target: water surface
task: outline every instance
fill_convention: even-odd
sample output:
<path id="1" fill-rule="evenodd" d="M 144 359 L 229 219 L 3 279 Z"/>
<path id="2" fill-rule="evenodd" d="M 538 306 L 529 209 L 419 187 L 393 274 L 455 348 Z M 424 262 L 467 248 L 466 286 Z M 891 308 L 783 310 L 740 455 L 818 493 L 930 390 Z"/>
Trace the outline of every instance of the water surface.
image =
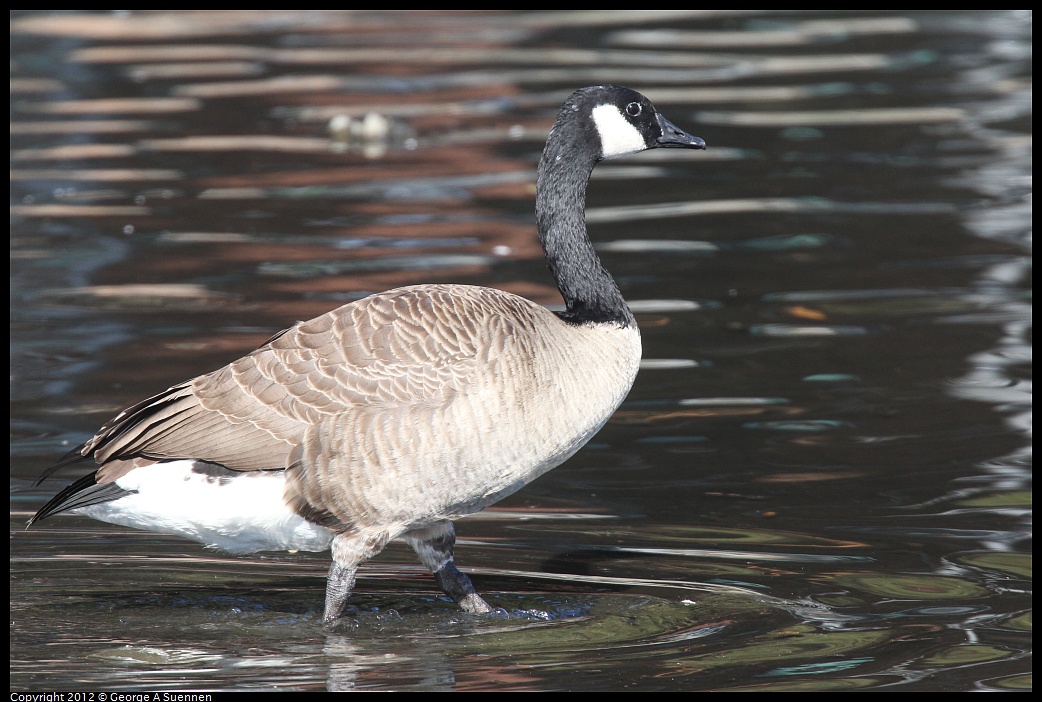
<path id="1" fill-rule="evenodd" d="M 869 12 L 286 12 L 17 13 L 11 21 L 11 690 L 824 690 L 829 689 L 1030 690 L 1031 581 L 1031 14 L 1023 11 Z M 646 153 L 598 166 L 587 203 L 591 236 L 634 310 L 643 333 L 645 362 L 629 399 L 597 437 L 571 460 L 486 512 L 458 523 L 457 561 L 500 613 L 489 618 L 464 615 L 442 597 L 406 546 L 394 545 L 363 569 L 345 621 L 333 632 L 320 627 L 327 553 L 230 557 L 183 541 L 65 516 L 24 531 L 28 516 L 79 473 L 68 470 L 34 487 L 39 473 L 126 405 L 246 354 L 282 328 L 373 292 L 420 281 L 497 286 L 554 307 L 561 302 L 534 239 L 534 172 L 543 140 L 561 101 L 575 88 L 600 81 L 641 89 L 679 126 L 708 141 L 708 152 Z"/>

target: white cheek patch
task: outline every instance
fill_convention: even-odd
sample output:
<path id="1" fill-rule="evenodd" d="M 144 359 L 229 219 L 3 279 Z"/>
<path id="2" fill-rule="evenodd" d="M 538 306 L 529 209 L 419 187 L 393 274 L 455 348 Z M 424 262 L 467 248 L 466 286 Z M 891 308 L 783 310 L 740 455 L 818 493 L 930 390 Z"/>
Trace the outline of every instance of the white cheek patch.
<path id="1" fill-rule="evenodd" d="M 638 130 L 624 118 L 616 106 L 608 104 L 599 106 L 593 109 L 592 116 L 600 137 L 603 152 L 602 157 L 606 159 L 639 152 L 647 148 L 644 138 Z"/>

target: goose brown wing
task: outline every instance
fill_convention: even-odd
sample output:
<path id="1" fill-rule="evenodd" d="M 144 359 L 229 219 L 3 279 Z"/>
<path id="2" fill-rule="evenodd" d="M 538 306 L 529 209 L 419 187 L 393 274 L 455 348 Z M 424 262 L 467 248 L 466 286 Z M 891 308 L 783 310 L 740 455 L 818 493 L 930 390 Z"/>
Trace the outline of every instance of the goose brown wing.
<path id="1" fill-rule="evenodd" d="M 321 431 L 328 418 L 391 408 L 443 406 L 472 383 L 476 368 L 492 359 L 510 332 L 510 313 L 516 304 L 530 304 L 499 291 L 465 286 L 414 286 L 371 296 L 290 328 L 254 352 L 214 372 L 172 387 L 124 411 L 104 426 L 79 452 L 103 464 L 97 482 L 109 482 L 125 472 L 127 459 L 201 459 L 241 471 L 286 468 L 291 451 L 300 445 L 309 429 Z"/>

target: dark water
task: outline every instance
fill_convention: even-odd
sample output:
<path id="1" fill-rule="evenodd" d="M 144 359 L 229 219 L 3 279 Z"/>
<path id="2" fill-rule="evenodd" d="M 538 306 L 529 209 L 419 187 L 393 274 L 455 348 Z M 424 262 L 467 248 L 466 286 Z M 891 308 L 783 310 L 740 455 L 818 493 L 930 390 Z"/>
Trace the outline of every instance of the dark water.
<path id="1" fill-rule="evenodd" d="M 913 13 L 681 11 L 669 13 L 370 12 L 15 14 L 11 26 L 11 690 L 763 690 L 1030 690 L 1031 686 L 1031 14 L 1024 11 Z M 559 300 L 534 241 L 534 166 L 556 107 L 573 88 L 596 82 L 623 83 L 646 93 L 675 123 L 709 142 L 708 153 L 648 153 L 598 167 L 587 212 L 592 236 L 638 315 L 646 359 L 631 396 L 606 428 L 573 459 L 487 512 L 459 523 L 458 561 L 501 613 L 491 618 L 463 615 L 441 597 L 406 547 L 395 545 L 363 569 L 346 624 L 333 633 L 320 627 L 327 554 L 225 556 L 183 541 L 63 516 L 24 532 L 26 518 L 77 472 L 31 486 L 41 471 L 126 405 L 247 353 L 283 327 L 374 291 L 421 281 L 485 284 L 553 305 Z"/>

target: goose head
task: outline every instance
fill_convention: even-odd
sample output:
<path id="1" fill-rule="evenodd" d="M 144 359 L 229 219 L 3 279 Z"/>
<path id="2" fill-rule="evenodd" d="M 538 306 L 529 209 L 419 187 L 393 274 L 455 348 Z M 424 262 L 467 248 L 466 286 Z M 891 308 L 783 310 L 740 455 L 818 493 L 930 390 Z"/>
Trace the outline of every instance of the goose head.
<path id="1" fill-rule="evenodd" d="M 556 131 L 571 124 L 580 134 L 574 136 L 589 146 L 589 152 L 598 154 L 596 160 L 615 158 L 655 148 L 679 148 L 705 150 L 706 144 L 702 139 L 689 134 L 672 123 L 658 111 L 647 97 L 631 89 L 614 85 L 584 87 L 572 94 L 564 104 L 554 129 Z"/>

